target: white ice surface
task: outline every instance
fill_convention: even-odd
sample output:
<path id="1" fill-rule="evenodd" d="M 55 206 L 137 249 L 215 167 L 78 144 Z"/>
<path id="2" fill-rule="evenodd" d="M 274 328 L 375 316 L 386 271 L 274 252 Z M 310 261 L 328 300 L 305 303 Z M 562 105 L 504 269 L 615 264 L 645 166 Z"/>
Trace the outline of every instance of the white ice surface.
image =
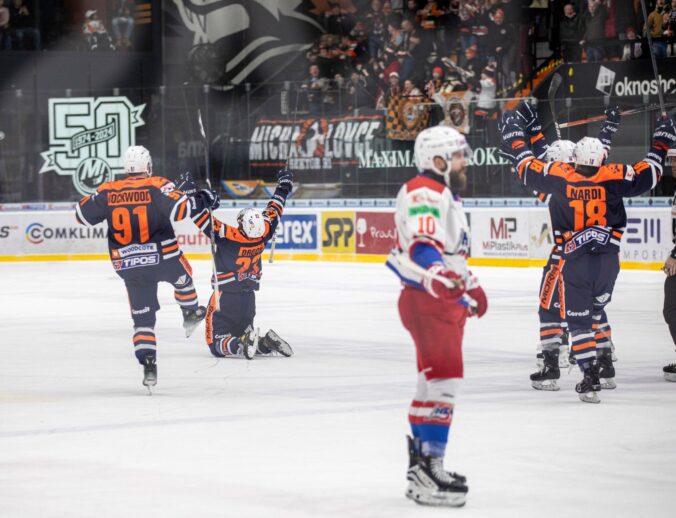
<path id="1" fill-rule="evenodd" d="M 124 286 L 106 262 L 0 264 L 0 319 L 0 517 L 368 517 L 442 516 L 461 512 L 463 517 L 676 517 L 676 384 L 663 381 L 661 367 L 676 358 L 661 312 L 663 278 L 660 272 L 622 271 L 609 312 L 617 348 L 617 390 L 601 392 L 601 405 L 579 403 L 573 387 L 580 373 L 563 374 L 560 393 L 536 392 L 529 385 L 538 333 L 536 311 L 539 269 L 476 269 L 488 293 L 491 307 L 485 319 L 469 321 L 465 339 L 466 378 L 455 415 L 445 464 L 469 477 L 469 502 L 463 510 L 425 509 L 405 499 L 407 407 L 415 385 L 414 351 L 395 308 L 399 289 L 396 278 L 382 265 L 298 263 L 266 264 L 256 323 L 264 330 L 272 327 L 295 347 L 296 357 L 216 361 L 203 343 L 203 325 L 186 341 L 170 286 L 161 285 L 157 328 L 159 382 L 151 398 L 141 384 L 141 370 L 132 353 L 130 320 Z M 208 295 L 209 262 L 194 262 L 201 300 Z"/>

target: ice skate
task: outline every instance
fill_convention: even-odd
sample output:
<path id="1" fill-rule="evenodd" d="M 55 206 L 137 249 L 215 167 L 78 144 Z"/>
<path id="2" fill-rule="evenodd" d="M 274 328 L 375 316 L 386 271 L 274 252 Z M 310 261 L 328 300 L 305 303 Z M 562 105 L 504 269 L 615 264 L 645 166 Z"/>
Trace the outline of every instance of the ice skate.
<path id="1" fill-rule="evenodd" d="M 256 353 L 258 348 L 259 336 L 259 332 L 258 328 L 249 327 L 245 333 L 245 334 L 240 337 L 241 347 L 239 352 L 248 360 L 253 359 Z"/>
<path id="2" fill-rule="evenodd" d="M 600 399 L 598 396 L 597 392 L 601 390 L 601 386 L 599 378 L 598 369 L 597 365 L 593 365 L 584 371 L 584 376 L 581 382 L 576 385 L 575 389 L 578 394 L 581 401 L 589 403 L 600 403 Z"/>
<path id="3" fill-rule="evenodd" d="M 288 357 L 292 356 L 294 353 L 290 345 L 271 329 L 270 329 L 260 341 L 258 349 L 261 354 L 269 354 L 273 352 L 279 353 L 283 356 Z"/>
<path id="4" fill-rule="evenodd" d="M 673 363 L 663 367 L 663 371 L 665 380 L 672 382 L 676 382 L 676 363 Z"/>
<path id="5" fill-rule="evenodd" d="M 151 387 L 155 386 L 157 383 L 157 369 L 156 360 L 155 356 L 148 355 L 144 357 L 143 365 L 144 375 L 143 379 L 142 384 L 147 387 L 150 394 L 152 395 Z"/>
<path id="6" fill-rule="evenodd" d="M 206 308 L 203 306 L 199 306 L 196 310 L 186 309 L 182 310 L 184 320 L 183 325 L 185 332 L 186 338 L 190 337 L 192 333 L 199 324 L 206 316 Z"/>
<path id="7" fill-rule="evenodd" d="M 407 436 L 407 440 L 409 457 L 409 469 L 418 464 L 421 456 L 419 439 L 415 439 L 411 436 Z M 445 472 L 452 478 L 466 485 L 467 478 L 459 473 L 447 471 Z M 407 490 L 406 497 L 412 499 L 412 491 Z"/>
<path id="8" fill-rule="evenodd" d="M 418 454 L 415 464 L 409 467 L 407 474 L 408 485 L 406 496 L 421 505 L 452 507 L 461 507 L 465 505 L 468 488 L 464 481 L 452 476 L 443 469 L 443 459 L 439 457 L 430 457 Z"/>
<path id="9" fill-rule="evenodd" d="M 606 390 L 615 389 L 617 386 L 614 380 L 615 375 L 615 371 L 612 358 L 612 353 L 610 349 L 605 348 L 600 351 L 598 358 L 599 376 L 602 389 Z"/>
<path id="10" fill-rule="evenodd" d="M 554 391 L 558 391 L 560 388 L 557 381 L 560 377 L 559 360 L 559 350 L 554 350 L 550 351 L 543 351 L 543 366 L 541 370 L 530 375 L 533 388 L 537 390 Z"/>

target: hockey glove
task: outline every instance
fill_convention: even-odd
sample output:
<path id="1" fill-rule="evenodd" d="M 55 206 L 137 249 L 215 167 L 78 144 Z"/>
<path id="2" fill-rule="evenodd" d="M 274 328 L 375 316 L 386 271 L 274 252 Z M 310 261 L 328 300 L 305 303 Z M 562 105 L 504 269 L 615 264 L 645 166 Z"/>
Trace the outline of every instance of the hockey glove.
<path id="1" fill-rule="evenodd" d="M 198 191 L 197 186 L 190 172 L 184 172 L 179 176 L 175 182 L 176 188 L 181 191 L 188 196 L 192 196 Z"/>
<path id="2" fill-rule="evenodd" d="M 200 201 L 203 206 L 212 210 L 214 210 L 218 208 L 220 204 L 220 200 L 217 192 L 213 190 L 206 189 L 202 189 L 193 196 Z"/>
<path id="3" fill-rule="evenodd" d="M 467 291 L 467 296 L 471 298 L 476 304 L 470 304 L 468 307 L 468 312 L 470 317 L 476 316 L 480 318 L 486 313 L 488 306 L 487 298 L 485 293 L 481 285 Z"/>
<path id="4" fill-rule="evenodd" d="M 462 296 L 465 290 L 463 280 L 458 274 L 451 270 L 447 269 L 442 264 L 434 264 L 428 268 L 423 278 L 423 286 L 428 293 L 435 298 L 446 300 L 457 300 Z"/>
<path id="5" fill-rule="evenodd" d="M 293 174 L 291 170 L 282 169 L 277 174 L 277 182 L 278 188 L 285 190 L 287 194 L 291 192 L 293 188 Z"/>
<path id="6" fill-rule="evenodd" d="M 525 159 L 534 156 L 532 152 L 527 145 L 524 131 L 515 118 L 509 118 L 502 128 L 501 136 L 502 138 L 499 154 L 512 162 L 516 166 Z"/>
<path id="7" fill-rule="evenodd" d="M 538 134 L 542 131 L 542 125 L 539 120 L 537 112 L 534 109 L 528 102 L 522 101 L 514 112 L 514 115 L 525 129 L 527 136 L 532 137 Z"/>
<path id="8" fill-rule="evenodd" d="M 665 151 L 665 152 L 676 144 L 676 126 L 672 117 L 668 116 L 665 118 L 659 117 L 653 136 L 653 142 L 652 147 Z"/>
<path id="9" fill-rule="evenodd" d="M 603 123 L 599 133 L 598 138 L 606 149 L 608 151 L 610 148 L 613 136 L 618 130 L 621 119 L 621 115 L 619 105 L 606 108 L 605 112 L 606 119 Z"/>

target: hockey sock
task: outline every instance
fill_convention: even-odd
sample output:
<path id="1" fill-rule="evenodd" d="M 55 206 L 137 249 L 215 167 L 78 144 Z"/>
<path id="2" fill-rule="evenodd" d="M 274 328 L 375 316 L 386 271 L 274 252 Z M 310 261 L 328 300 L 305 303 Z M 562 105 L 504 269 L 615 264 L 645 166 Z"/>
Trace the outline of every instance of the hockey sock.
<path id="1" fill-rule="evenodd" d="M 440 457 L 444 456 L 454 410 L 455 395 L 459 378 L 445 378 L 427 380 L 427 399 L 415 407 L 416 413 L 414 422 L 417 426 L 421 443 L 421 453 L 426 456 Z"/>
<path id="2" fill-rule="evenodd" d="M 596 342 L 594 338 L 594 332 L 590 329 L 577 329 L 570 331 L 571 341 L 571 348 L 578 365 L 582 371 L 589 367 L 596 357 Z"/>
<path id="3" fill-rule="evenodd" d="M 563 329 L 560 323 L 548 323 L 540 322 L 540 340 L 543 350 L 550 350 L 548 351 L 559 349 L 562 343 Z"/>
<path id="4" fill-rule="evenodd" d="M 155 356 L 156 352 L 156 338 L 153 327 L 135 327 L 133 339 L 135 355 L 139 363 L 143 364 L 144 358 L 149 355 Z"/>
<path id="5" fill-rule="evenodd" d="M 597 348 L 611 348 L 611 329 L 604 312 L 604 314 L 593 315 L 594 323 L 592 327 L 595 334 L 594 337 L 597 344 Z"/>
<path id="6" fill-rule="evenodd" d="M 174 297 L 176 301 L 183 310 L 196 310 L 198 307 L 198 299 L 196 291 L 192 282 L 188 282 L 187 285 L 175 287 L 174 293 Z"/>

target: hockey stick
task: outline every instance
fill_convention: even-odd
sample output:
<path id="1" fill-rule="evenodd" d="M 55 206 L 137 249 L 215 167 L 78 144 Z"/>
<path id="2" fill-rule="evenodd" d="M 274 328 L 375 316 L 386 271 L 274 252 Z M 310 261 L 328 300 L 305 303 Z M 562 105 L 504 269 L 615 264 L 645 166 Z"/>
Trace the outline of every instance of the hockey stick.
<path id="1" fill-rule="evenodd" d="M 552 117 L 553 123 L 554 123 L 557 140 L 561 139 L 560 127 L 558 123 L 557 118 L 555 103 L 556 93 L 562 82 L 562 78 L 560 74 L 555 73 L 552 77 L 548 90 L 548 100 Z"/>
<path id="2" fill-rule="evenodd" d="M 215 301 L 215 311 L 220 312 L 220 290 L 218 286 L 218 282 L 217 271 L 215 261 L 216 252 L 217 254 L 214 232 L 214 223 L 213 212 L 210 206 L 207 207 L 210 223 L 210 243 L 211 253 L 212 273 L 213 277 L 212 286 L 214 291 Z M 209 152 L 209 142 L 202 122 L 201 109 L 198 107 L 198 120 L 200 132 L 204 142 L 205 150 L 205 167 L 206 183 L 209 189 L 212 190 L 211 182 Z"/>
<path id="3" fill-rule="evenodd" d="M 653 48 L 651 32 L 649 28 L 646 30 L 649 49 L 654 76 L 657 84 L 658 99 L 662 118 L 667 118 L 667 113 L 665 109 L 662 88 L 659 74 L 657 69 L 656 60 Z M 645 0 L 640 0 L 643 12 L 644 20 L 648 21 L 648 17 Z"/>
<path id="4" fill-rule="evenodd" d="M 669 103 L 663 106 L 653 104 L 648 106 L 621 111 L 619 115 L 625 116 L 639 114 L 658 109 L 662 110 L 676 107 L 676 103 Z M 606 119 L 606 115 L 600 115 L 574 121 L 563 123 L 559 125 L 560 129 L 601 121 Z"/>
<path id="5" fill-rule="evenodd" d="M 299 95 L 296 89 L 296 98 L 294 112 L 293 121 L 289 138 L 289 144 L 287 158 L 285 168 L 288 169 L 290 160 L 291 151 L 291 147 L 293 140 L 293 132 L 294 132 L 297 114 L 298 103 Z M 274 260 L 274 254 L 276 247 L 276 238 L 277 234 L 275 229 L 271 242 L 270 250 L 270 254 L 268 259 L 268 263 L 272 264 Z M 281 215 L 278 221 L 278 226 L 281 221 Z"/>

